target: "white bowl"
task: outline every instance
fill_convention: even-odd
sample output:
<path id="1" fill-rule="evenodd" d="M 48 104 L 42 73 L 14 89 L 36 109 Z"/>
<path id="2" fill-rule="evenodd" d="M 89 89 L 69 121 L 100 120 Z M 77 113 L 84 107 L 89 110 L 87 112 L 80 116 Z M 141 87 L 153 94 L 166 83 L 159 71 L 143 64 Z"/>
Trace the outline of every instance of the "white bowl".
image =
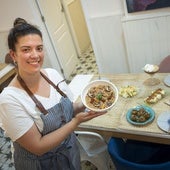
<path id="1" fill-rule="evenodd" d="M 118 90 L 116 86 L 114 84 L 107 80 L 93 80 L 95 81 L 91 81 L 83 90 L 81 94 L 81 98 L 82 102 L 86 107 L 87 109 L 97 112 L 102 112 L 110 110 L 115 104 L 117 102 L 118 98 Z M 107 108 L 101 109 L 97 108 L 93 108 L 87 105 L 86 101 L 86 97 L 88 92 L 90 88 L 98 86 L 99 85 L 109 85 L 114 92 L 115 98 L 114 102 L 109 106 Z"/>

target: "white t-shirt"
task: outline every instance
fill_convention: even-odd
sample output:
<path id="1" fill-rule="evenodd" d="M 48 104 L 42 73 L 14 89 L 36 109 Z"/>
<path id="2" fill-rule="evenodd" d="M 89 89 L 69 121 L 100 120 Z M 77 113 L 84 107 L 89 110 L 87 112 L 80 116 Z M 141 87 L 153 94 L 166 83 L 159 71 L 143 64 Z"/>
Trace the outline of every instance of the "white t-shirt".
<path id="1" fill-rule="evenodd" d="M 6 136 L 10 137 L 13 141 L 17 140 L 19 138 L 27 132 L 32 126 L 34 121 L 41 132 L 43 128 L 43 123 L 40 117 L 40 112 L 31 98 L 27 93 L 27 92 L 21 89 L 14 87 L 10 86 L 5 88 L 4 89 L 0 95 L 0 118 L 2 125 L 1 125 L 3 130 L 4 128 Z M 58 103 L 61 98 L 61 95 L 51 86 L 50 90 L 50 94 L 49 98 L 44 97 L 37 95 L 35 95 L 37 98 L 43 105 L 46 109 L 48 109 Z M 56 70 L 49 68 L 45 69 L 48 75 L 48 77 L 53 83 L 57 85 L 63 78 L 60 75 Z M 73 95 L 65 82 L 62 82 L 59 86 L 62 91 L 72 100 L 73 99 Z"/>

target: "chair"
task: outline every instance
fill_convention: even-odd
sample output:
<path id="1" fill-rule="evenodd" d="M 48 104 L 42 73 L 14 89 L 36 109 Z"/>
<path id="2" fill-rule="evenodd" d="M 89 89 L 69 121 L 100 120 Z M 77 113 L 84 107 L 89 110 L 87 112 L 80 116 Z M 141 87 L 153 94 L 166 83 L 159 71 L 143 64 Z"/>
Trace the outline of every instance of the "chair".
<path id="1" fill-rule="evenodd" d="M 166 57 L 160 62 L 159 67 L 159 72 L 162 73 L 170 73 L 170 55 L 169 55 Z"/>
<path id="2" fill-rule="evenodd" d="M 113 137 L 109 140 L 108 147 L 108 151 L 115 166 L 117 170 L 170 170 L 170 146 L 168 145 L 163 146 L 161 152 L 160 149 L 162 145 L 145 142 L 141 142 L 135 141 L 126 142 L 122 139 L 118 138 L 113 138 Z"/>
<path id="3" fill-rule="evenodd" d="M 86 160 L 90 162 L 98 168 L 98 170 L 109 170 L 109 164 L 110 156 L 107 150 L 107 144 L 103 138 L 102 136 L 97 133 L 86 131 L 75 131 L 75 133 L 77 137 L 79 144 L 81 158 L 81 162 L 82 161 Z"/>

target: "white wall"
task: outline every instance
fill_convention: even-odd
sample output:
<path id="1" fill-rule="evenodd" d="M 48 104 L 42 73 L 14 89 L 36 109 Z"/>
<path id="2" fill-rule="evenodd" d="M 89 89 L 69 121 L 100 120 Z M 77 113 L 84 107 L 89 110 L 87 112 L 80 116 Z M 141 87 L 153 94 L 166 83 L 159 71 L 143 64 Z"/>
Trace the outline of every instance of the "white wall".
<path id="1" fill-rule="evenodd" d="M 125 4 L 125 0 L 85 0 L 81 0 L 92 44 L 96 57 L 97 63 L 99 68 L 99 72 L 105 74 L 133 72 L 143 72 L 142 68 L 145 64 L 149 63 L 158 64 L 166 55 L 170 54 L 170 30 L 170 26 L 169 22 L 170 18 L 170 8 L 165 9 L 152 10 L 144 12 L 129 14 L 127 12 Z"/>
<path id="2" fill-rule="evenodd" d="M 106 14 L 111 12 L 115 14 L 121 14 L 122 12 L 122 8 L 123 8 L 121 0 L 83 0 L 81 1 L 85 9 L 88 9 L 88 11 L 87 11 L 83 11 L 86 13 L 87 16 L 87 12 L 88 12 L 88 16 L 90 17 L 91 16 L 101 15 Z"/>
<path id="3" fill-rule="evenodd" d="M 162 59 L 170 54 L 170 21 L 170 13 L 169 11 L 169 16 L 160 16 L 149 18 L 144 19 L 130 20 L 126 21 L 123 23 L 123 27 L 126 44 L 127 54 L 130 67 L 130 72 L 141 72 L 144 65 L 148 63 L 159 64 Z"/>
<path id="4" fill-rule="evenodd" d="M 8 51 L 7 40 L 7 36 L 10 28 L 12 28 L 12 25 L 15 18 L 20 16 L 21 17 L 29 19 L 33 18 L 32 14 L 29 9 L 30 8 L 25 8 L 29 6 L 29 3 L 26 1 L 19 0 L 15 0 L 15 3 L 12 4 L 10 0 L 1 0 L 0 11 L 0 21 L 1 25 L 0 30 L 0 53 L 1 59 L 0 57 L 0 62 L 4 62 L 4 57 L 5 55 Z M 21 5 L 18 5 L 19 4 Z"/>
<path id="5" fill-rule="evenodd" d="M 125 51 L 123 32 L 121 20 L 123 8 L 123 3 L 119 0 L 92 0 L 94 1 L 88 0 L 81 0 L 87 24 L 88 27 L 91 40 L 99 70 L 99 72 L 103 74 L 112 73 L 119 73 L 128 72 L 129 70 L 126 55 L 126 49 Z"/>

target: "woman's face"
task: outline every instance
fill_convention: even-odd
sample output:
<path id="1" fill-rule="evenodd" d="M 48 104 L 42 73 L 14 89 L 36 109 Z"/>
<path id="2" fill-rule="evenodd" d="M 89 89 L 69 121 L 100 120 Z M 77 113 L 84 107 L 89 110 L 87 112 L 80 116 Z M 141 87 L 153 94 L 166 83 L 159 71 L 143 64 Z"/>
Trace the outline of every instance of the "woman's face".
<path id="1" fill-rule="evenodd" d="M 39 72 L 42 66 L 44 58 L 44 54 L 42 38 L 39 35 L 35 34 L 31 34 L 21 37 L 19 37 L 17 42 L 15 46 L 16 50 L 17 51 L 11 51 L 11 56 L 13 56 L 13 60 L 17 62 L 18 70 L 20 74 L 24 74 L 25 73 L 30 74 L 34 74 L 35 72 Z"/>

